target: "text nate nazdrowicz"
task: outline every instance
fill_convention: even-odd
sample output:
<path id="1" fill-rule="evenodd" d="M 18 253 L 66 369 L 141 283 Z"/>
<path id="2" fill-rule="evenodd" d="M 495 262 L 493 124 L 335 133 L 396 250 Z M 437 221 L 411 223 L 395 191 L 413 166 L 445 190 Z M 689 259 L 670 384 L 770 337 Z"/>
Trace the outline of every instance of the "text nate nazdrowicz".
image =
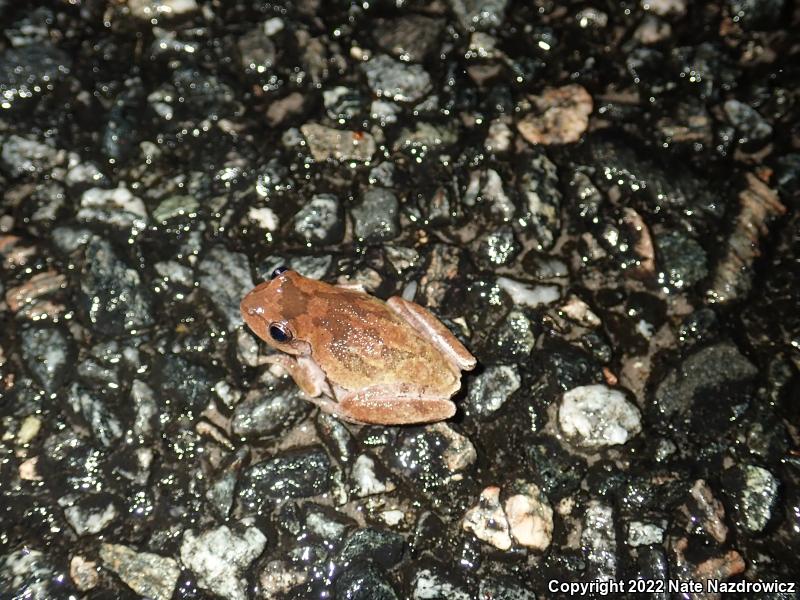
<path id="1" fill-rule="evenodd" d="M 585 596 L 590 594 L 604 596 L 611 594 L 632 593 L 728 593 L 734 592 L 750 594 L 759 593 L 779 593 L 794 594 L 796 589 L 796 583 L 771 581 L 767 582 L 751 581 L 726 582 L 716 579 L 711 579 L 704 581 L 660 580 L 631 579 L 629 580 L 597 580 L 586 582 L 569 582 L 554 580 L 548 581 L 548 589 L 552 594 L 557 592 L 573 596 Z"/>

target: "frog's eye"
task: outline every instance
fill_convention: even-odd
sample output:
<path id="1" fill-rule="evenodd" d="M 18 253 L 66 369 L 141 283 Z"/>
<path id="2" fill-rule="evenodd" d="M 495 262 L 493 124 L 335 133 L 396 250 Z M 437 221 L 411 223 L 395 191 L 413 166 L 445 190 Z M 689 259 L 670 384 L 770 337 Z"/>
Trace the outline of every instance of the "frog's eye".
<path id="1" fill-rule="evenodd" d="M 273 279 L 277 277 L 281 274 L 289 270 L 287 266 L 283 265 L 278 267 L 273 271 L 271 275 L 271 279 Z"/>
<path id="2" fill-rule="evenodd" d="M 270 325 L 269 330 L 270 336 L 276 341 L 280 343 L 285 343 L 291 340 L 292 335 L 286 326 L 280 323 L 274 323 Z"/>

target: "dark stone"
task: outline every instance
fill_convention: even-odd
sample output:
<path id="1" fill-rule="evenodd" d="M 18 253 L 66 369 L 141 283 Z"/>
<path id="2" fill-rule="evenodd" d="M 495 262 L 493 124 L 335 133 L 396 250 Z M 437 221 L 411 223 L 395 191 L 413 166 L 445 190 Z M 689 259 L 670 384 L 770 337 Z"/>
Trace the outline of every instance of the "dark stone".
<path id="1" fill-rule="evenodd" d="M 703 349 L 687 357 L 680 366 L 670 371 L 657 387 L 654 395 L 655 405 L 660 413 L 667 417 L 686 415 L 695 407 L 699 408 L 704 404 L 712 403 L 719 398 L 714 392 L 725 386 L 745 384 L 756 375 L 757 371 L 754 365 L 743 356 L 733 344 L 721 343 Z"/>
<path id="2" fill-rule="evenodd" d="M 738 100 L 733 99 L 725 102 L 723 106 L 726 115 L 731 123 L 736 129 L 739 135 L 739 143 L 745 146 L 755 143 L 764 142 L 772 135 L 772 127 L 753 107 Z"/>
<path id="3" fill-rule="evenodd" d="M 264 394 L 251 394 L 244 400 L 237 405 L 231 419 L 232 432 L 238 436 L 249 438 L 256 438 L 268 436 L 286 430 L 309 412 L 311 406 L 309 402 L 302 397 L 302 393 L 294 386 L 290 388 L 284 388 L 272 391 L 266 390 Z"/>
<path id="4" fill-rule="evenodd" d="M 533 481 L 538 484 L 544 494 L 551 499 L 563 497 L 578 489 L 587 469 L 584 459 L 568 454 L 557 441 L 547 438 L 534 442 L 530 442 L 524 445 L 526 465 L 533 476 Z"/>
<path id="5" fill-rule="evenodd" d="M 779 494 L 780 482 L 773 473 L 763 467 L 751 464 L 738 464 L 722 473 L 722 494 L 727 503 L 727 507 L 734 525 L 741 534 L 757 534 L 762 532 L 768 525 L 773 518 Z"/>
<path id="6" fill-rule="evenodd" d="M 772 29 L 780 26 L 782 17 L 784 15 L 786 3 L 785 0 L 728 0 L 727 2 L 731 16 L 735 22 L 740 24 L 743 29 L 748 30 L 757 30 Z"/>
<path id="7" fill-rule="evenodd" d="M 537 364 L 539 369 L 546 373 L 547 379 L 555 385 L 560 391 L 566 391 L 580 386 L 598 383 L 602 383 L 601 368 L 592 357 L 578 348 L 558 339 L 546 338 L 541 349 L 534 350 L 532 357 Z"/>
<path id="8" fill-rule="evenodd" d="M 380 569 L 369 563 L 360 562 L 351 566 L 337 578 L 335 585 L 336 598 L 341 598 L 349 600 L 397 600 L 398 597 Z"/>
<path id="9" fill-rule="evenodd" d="M 48 43 L 36 43 L 17 48 L 7 48 L 0 56 L 0 95 L 2 108 L 16 108 L 31 99 L 39 97 L 52 91 L 58 83 L 62 81 L 70 70 L 72 61 L 68 54 Z"/>
<path id="10" fill-rule="evenodd" d="M 494 576 L 490 576 L 482 579 L 479 585 L 479 598 L 486 598 L 508 600 L 536 600 L 536 594 L 531 590 L 526 588 L 519 582 L 507 577 Z"/>
<path id="11" fill-rule="evenodd" d="M 405 544 L 403 537 L 393 532 L 370 529 L 359 529 L 350 534 L 338 557 L 339 562 L 345 565 L 359 561 L 372 561 L 388 570 L 401 561 Z"/>
<path id="12" fill-rule="evenodd" d="M 22 329 L 20 336 L 20 344 L 23 359 L 29 372 L 36 382 L 48 393 L 52 393 L 59 389 L 70 377 L 75 354 L 74 343 L 72 337 L 60 327 L 48 327 L 30 326 Z"/>
<path id="13" fill-rule="evenodd" d="M 694 345 L 706 344 L 718 337 L 720 330 L 718 319 L 716 314 L 711 308 L 699 308 L 685 317 L 678 328 L 678 339 L 681 344 L 690 347 Z"/>
<path id="14" fill-rule="evenodd" d="M 658 274 L 659 283 L 664 283 L 676 289 L 681 289 L 692 286 L 705 278 L 708 274 L 707 256 L 701 245 L 682 231 L 673 231 L 656 237 L 655 241 L 658 253 L 658 259 L 664 270 Z"/>
<path id="15" fill-rule="evenodd" d="M 522 173 L 520 178 L 519 187 L 523 204 L 516 221 L 526 237 L 530 237 L 536 248 L 540 250 L 547 250 L 552 247 L 560 231 L 562 194 L 559 188 L 559 181 L 555 164 L 543 152 L 530 158 L 530 162 L 522 166 Z"/>
<path id="16" fill-rule="evenodd" d="M 332 473 L 333 467 L 327 454 L 320 446 L 287 452 L 273 458 L 255 464 L 246 470 L 241 478 L 238 498 L 247 512 L 261 512 L 273 502 L 293 498 L 306 498 L 329 492 L 333 483 Z"/>
<path id="17" fill-rule="evenodd" d="M 515 236 L 514 232 L 510 226 L 502 226 L 494 231 L 487 234 L 480 240 L 477 251 L 477 256 L 481 264 L 490 269 L 509 264 L 514 260 L 519 253 L 521 248 Z"/>
<path id="18" fill-rule="evenodd" d="M 72 596 L 73 589 L 67 574 L 54 564 L 44 552 L 26 547 L 0 556 L 0 587 L 5 597 L 15 600 L 20 599 L 42 600 L 46 599 L 65 600 Z"/>
<path id="19" fill-rule="evenodd" d="M 415 14 L 410 14 L 391 19 L 382 19 L 378 21 L 373 32 L 373 36 L 379 46 L 397 58 L 414 62 L 421 62 L 436 49 L 438 40 L 444 25 L 442 20 Z"/>
<path id="20" fill-rule="evenodd" d="M 156 379 L 159 384 L 159 389 L 171 395 L 172 403 L 177 404 L 176 408 L 179 412 L 183 410 L 190 410 L 200 412 L 207 407 L 209 403 L 215 396 L 212 391 L 214 383 L 209 372 L 203 366 L 191 363 L 180 356 L 173 354 L 167 354 L 158 358 L 158 366 L 156 370 Z"/>
<path id="21" fill-rule="evenodd" d="M 146 288 L 142 284 L 139 273 L 120 259 L 110 243 L 103 239 L 95 236 L 90 239 L 86 247 L 85 255 L 80 284 L 81 293 L 79 307 L 83 322 L 96 334 L 106 337 L 113 337 L 139 330 L 152 324 L 153 320 L 150 298 Z"/>

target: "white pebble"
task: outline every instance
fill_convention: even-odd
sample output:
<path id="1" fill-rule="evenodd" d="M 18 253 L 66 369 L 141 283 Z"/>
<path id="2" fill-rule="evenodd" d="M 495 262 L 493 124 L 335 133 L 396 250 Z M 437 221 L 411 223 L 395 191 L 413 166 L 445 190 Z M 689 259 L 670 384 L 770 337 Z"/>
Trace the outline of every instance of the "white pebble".
<path id="1" fill-rule="evenodd" d="M 537 306 L 549 304 L 556 301 L 560 298 L 560 291 L 558 286 L 548 285 L 531 286 L 505 277 L 498 277 L 497 282 L 498 286 L 506 292 L 512 299 L 516 305 L 528 306 L 532 308 Z"/>
<path id="2" fill-rule="evenodd" d="M 564 394 L 558 412 L 559 425 L 564 434 L 579 445 L 594 449 L 626 443 L 630 438 L 641 431 L 641 419 L 639 409 L 628 400 L 622 392 L 601 384 L 577 387 Z"/>

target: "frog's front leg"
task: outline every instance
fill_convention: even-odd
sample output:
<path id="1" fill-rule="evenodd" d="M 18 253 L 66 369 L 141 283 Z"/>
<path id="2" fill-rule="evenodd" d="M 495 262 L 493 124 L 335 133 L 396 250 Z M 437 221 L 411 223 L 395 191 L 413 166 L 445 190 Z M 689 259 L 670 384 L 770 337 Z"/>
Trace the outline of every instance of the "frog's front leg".
<path id="1" fill-rule="evenodd" d="M 331 406 L 321 408 L 347 421 L 363 424 L 398 425 L 435 422 L 451 418 L 456 413 L 456 405 L 449 400 L 440 396 L 427 396 L 417 390 L 412 389 L 407 391 L 398 390 L 396 385 L 374 385 L 360 391 L 347 393 L 338 398 L 338 402 L 330 402 Z"/>
<path id="2" fill-rule="evenodd" d="M 390 297 L 387 302 L 388 306 L 445 354 L 450 360 L 455 365 L 461 370 L 471 370 L 476 366 L 477 362 L 475 358 L 453 334 L 430 312 L 416 303 L 408 301 L 400 297 Z"/>
<path id="3" fill-rule="evenodd" d="M 325 373 L 322 370 L 311 358 L 304 356 L 299 356 L 296 358 L 282 354 L 274 354 L 263 357 L 262 362 L 277 365 L 284 369 L 292 378 L 305 394 L 312 398 L 318 397 L 324 394 L 332 395 Z"/>

